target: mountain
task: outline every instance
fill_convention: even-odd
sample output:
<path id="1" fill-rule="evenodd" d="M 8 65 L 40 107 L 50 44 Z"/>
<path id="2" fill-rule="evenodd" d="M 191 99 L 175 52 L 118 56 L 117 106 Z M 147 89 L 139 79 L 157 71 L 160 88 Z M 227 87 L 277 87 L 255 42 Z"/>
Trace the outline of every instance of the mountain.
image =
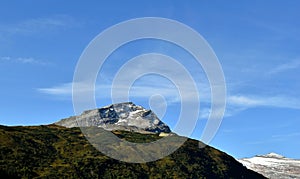
<path id="1" fill-rule="evenodd" d="M 64 126 L 69 128 L 74 127 L 86 127 L 97 126 L 110 131 L 117 130 L 130 131 L 142 133 L 169 133 L 171 132 L 170 128 L 157 117 L 155 113 L 140 106 L 136 105 L 131 102 L 122 103 L 114 104 L 104 107 L 96 109 L 84 111 L 81 115 L 77 116 L 73 116 L 65 119 L 59 120 L 61 121 L 54 123 L 57 125 Z"/>
<path id="2" fill-rule="evenodd" d="M 119 161 L 106 156 L 94 148 L 86 139 L 78 127 L 70 128 L 54 125 L 48 125 L 44 126 L 20 126 L 14 127 L 0 126 L 0 178 L 215 178 L 256 178 L 254 179 L 265 178 L 261 175 L 248 169 L 227 154 L 209 146 L 200 149 L 198 140 L 189 139 L 176 151 L 170 155 L 154 162 L 142 163 L 128 163 Z M 120 138 L 133 142 L 150 142 L 161 138 L 158 133 L 144 134 L 125 131 L 111 131 Z M 105 130 L 100 127 L 99 130 Z"/>
<path id="3" fill-rule="evenodd" d="M 151 110 L 147 110 L 128 101 L 127 103 L 119 103 L 96 109 L 84 111 L 81 115 L 69 117 L 50 125 L 34 126 L 18 126 L 12 127 L 0 126 L 0 178 L 264 178 L 263 176 L 246 168 L 232 157 L 210 146 L 206 146 L 201 142 L 174 134 L 167 125 L 160 120 Z M 83 130 L 92 135 L 88 139 L 101 139 L 101 141 L 108 142 L 112 140 L 111 136 L 104 135 L 111 132 L 121 139 L 136 143 L 150 143 L 155 141 L 164 137 L 169 137 L 173 139 L 160 143 L 159 147 L 165 148 L 171 150 L 172 145 L 178 140 L 185 141 L 181 147 L 170 155 L 156 161 L 144 163 L 128 163 L 110 158 L 97 150 L 90 142 L 83 133 Z M 158 149 L 152 147 L 142 150 L 137 146 L 133 146 L 138 151 L 134 157 L 143 156 L 142 152 L 152 152 Z M 120 143 L 116 142 L 115 148 L 108 147 L 108 152 L 112 149 L 132 150 L 131 145 L 127 148 Z M 199 143 L 206 147 L 199 148 Z M 88 131 L 97 131 L 97 133 L 89 133 Z M 99 142 L 100 146 L 104 143 Z"/>
<path id="4" fill-rule="evenodd" d="M 267 177 L 273 179 L 281 179 L 296 178 L 300 178 L 300 160 L 293 159 L 287 158 L 281 155 L 274 153 L 270 153 L 265 155 L 260 155 L 249 158 L 240 159 L 239 162 L 240 162 L 245 166 L 250 169 L 262 174 Z"/>

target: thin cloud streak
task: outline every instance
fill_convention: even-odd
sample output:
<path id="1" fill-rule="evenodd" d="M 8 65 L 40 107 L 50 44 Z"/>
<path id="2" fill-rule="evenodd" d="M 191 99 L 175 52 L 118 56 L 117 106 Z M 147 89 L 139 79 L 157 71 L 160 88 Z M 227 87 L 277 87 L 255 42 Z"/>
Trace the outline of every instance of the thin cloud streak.
<path id="1" fill-rule="evenodd" d="M 283 96 L 275 96 L 271 97 L 261 96 L 247 96 L 239 95 L 237 96 L 230 96 L 227 98 L 228 104 L 235 106 L 238 106 L 246 108 L 255 107 L 272 107 L 283 108 L 300 109 L 300 101 L 297 99 L 289 97 Z"/>
<path id="2" fill-rule="evenodd" d="M 272 138 L 281 139 L 285 139 L 289 137 L 296 137 L 300 136 L 300 132 L 292 132 L 294 133 L 282 134 L 277 134 L 272 136 Z"/>
<path id="3" fill-rule="evenodd" d="M 262 144 L 271 143 L 283 142 L 288 140 L 288 138 L 298 138 L 300 135 L 300 133 L 298 132 L 295 132 L 286 134 L 281 134 L 270 136 L 272 137 L 264 140 L 256 141 L 247 142 L 244 144 L 251 145 L 258 145 Z"/>
<path id="4" fill-rule="evenodd" d="M 180 102 L 180 95 L 176 88 L 173 87 L 175 86 L 167 85 L 157 85 L 153 86 L 149 85 L 140 85 L 136 86 L 132 86 L 130 89 L 130 97 L 141 98 L 145 98 L 149 97 L 153 95 L 160 95 L 166 98 L 169 102 L 172 101 L 173 103 Z M 72 94 L 72 87 L 73 83 L 66 83 L 64 84 L 47 88 L 38 88 L 37 90 L 38 92 L 50 95 L 61 96 L 71 96 Z M 107 84 L 103 85 L 96 85 L 95 88 L 95 92 L 97 96 L 100 96 L 106 98 L 110 98 L 111 96 L 111 90 L 112 86 Z M 121 91 L 128 90 L 127 86 L 118 85 L 113 87 L 118 90 L 115 94 L 114 94 L 116 98 L 123 98 L 123 93 Z M 93 92 L 93 89 L 92 89 L 87 86 L 83 84 L 80 84 L 81 88 L 77 91 L 80 92 Z M 194 99 L 194 95 L 192 93 L 188 95 L 186 95 L 186 96 L 188 101 Z M 118 92 L 119 90 L 120 92 L 119 94 Z"/>
<path id="5" fill-rule="evenodd" d="M 41 65 L 41 66 L 50 65 L 51 63 L 36 59 L 32 57 L 16 57 L 18 58 L 11 57 L 5 56 L 7 57 L 0 57 L 0 62 L 8 62 L 13 63 L 26 64 Z"/>
<path id="6" fill-rule="evenodd" d="M 237 95 L 228 95 L 227 98 L 225 117 L 229 117 L 237 114 L 240 112 L 250 108 L 263 107 L 285 108 L 294 109 L 300 109 L 300 100 L 286 96 L 271 96 Z M 169 104 L 176 103 L 180 103 L 180 96 L 177 90 L 167 85 L 161 85 L 151 86 L 144 85 L 140 86 L 132 86 L 130 93 L 130 97 L 141 98 L 149 98 L 151 95 L 158 94 L 162 95 L 167 100 Z M 67 83 L 61 85 L 48 88 L 41 88 L 37 89 L 39 92 L 50 95 L 61 96 L 70 96 L 71 100 L 72 90 L 72 83 Z M 200 100 L 203 104 L 201 108 L 200 114 L 200 118 L 207 118 L 210 113 L 210 93 L 204 92 L 208 90 L 203 90 L 205 91 L 199 92 Z M 96 96 L 100 96 L 106 98 L 110 98 L 111 94 L 110 92 L 111 86 L 109 85 L 97 85 L 95 88 L 96 92 Z M 128 89 L 124 86 L 116 86 L 118 90 L 116 91 L 121 91 Z M 81 90 L 85 92 L 93 90 L 83 86 Z M 194 101 L 193 95 L 188 95 L 186 100 Z M 119 94 L 114 94 L 118 97 Z"/>
<path id="7" fill-rule="evenodd" d="M 299 68 L 300 66 L 300 59 L 299 59 L 288 63 L 282 64 L 276 67 L 268 72 L 269 75 L 280 73 L 290 70 Z"/>
<path id="8" fill-rule="evenodd" d="M 54 15 L 56 16 L 41 18 L 37 18 L 29 19 L 12 24 L 0 24 L 0 36 L 4 37 L 7 36 L 19 34 L 19 35 L 23 35 L 32 34 L 38 32 L 42 32 L 54 30 L 62 28 L 66 28 L 78 25 L 79 23 L 75 21 L 72 17 L 65 15 Z"/>

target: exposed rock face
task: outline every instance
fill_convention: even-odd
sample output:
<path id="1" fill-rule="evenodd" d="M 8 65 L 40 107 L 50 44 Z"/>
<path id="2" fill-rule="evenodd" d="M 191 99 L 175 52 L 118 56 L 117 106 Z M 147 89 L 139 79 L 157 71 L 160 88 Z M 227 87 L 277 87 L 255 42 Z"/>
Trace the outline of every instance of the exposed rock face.
<path id="1" fill-rule="evenodd" d="M 247 158 L 241 159 L 238 161 L 241 163 L 249 169 L 250 169 L 262 174 L 267 177 L 273 179 L 281 179 L 296 178 L 300 178 L 300 160 L 290 159 L 275 153 L 270 153 L 266 155 L 259 155 L 251 158 Z"/>
<path id="2" fill-rule="evenodd" d="M 131 102 L 124 103 L 120 103 L 111 105 L 96 109 L 84 111 L 81 115 L 77 116 L 73 116 L 59 121 L 54 124 L 70 128 L 73 127 L 83 127 L 96 126 L 101 127 L 107 130 L 122 130 L 138 132 L 143 133 L 160 133 L 162 132 L 167 133 L 171 132 L 169 127 L 160 120 L 158 118 L 151 110 L 147 110 L 140 106 L 136 105 Z"/>

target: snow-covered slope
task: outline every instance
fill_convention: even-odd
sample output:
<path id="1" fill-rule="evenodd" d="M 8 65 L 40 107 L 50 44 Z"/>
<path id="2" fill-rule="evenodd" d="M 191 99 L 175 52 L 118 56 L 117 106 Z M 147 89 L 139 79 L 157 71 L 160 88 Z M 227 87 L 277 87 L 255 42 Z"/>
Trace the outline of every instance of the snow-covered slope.
<path id="1" fill-rule="evenodd" d="M 266 155 L 260 155 L 250 158 L 246 158 L 238 160 L 240 162 L 249 169 L 250 169 L 262 174 L 267 177 L 273 179 L 283 179 L 296 178 L 300 178 L 300 160 L 291 159 L 275 153 L 270 153 Z"/>
<path id="2" fill-rule="evenodd" d="M 85 111 L 79 116 L 73 116 L 59 121 L 54 124 L 67 127 L 79 127 L 96 126 L 101 127 L 107 130 L 122 130 L 133 131 L 143 133 L 160 133 L 162 132 L 167 133 L 171 132 L 169 127 L 161 121 L 158 118 L 151 110 L 147 110 L 140 106 L 136 105 L 131 102 L 122 103 L 114 104 L 100 108 L 91 110 Z"/>

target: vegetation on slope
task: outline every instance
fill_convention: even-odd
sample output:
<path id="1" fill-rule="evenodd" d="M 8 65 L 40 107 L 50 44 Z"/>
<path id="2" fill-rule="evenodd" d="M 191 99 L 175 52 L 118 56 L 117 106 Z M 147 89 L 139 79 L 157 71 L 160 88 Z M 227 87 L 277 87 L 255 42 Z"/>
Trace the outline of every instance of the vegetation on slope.
<path id="1" fill-rule="evenodd" d="M 0 126 L 0 178 L 263 178 L 263 176 L 247 169 L 230 156 L 220 151 L 208 146 L 200 149 L 196 140 L 189 139 L 174 153 L 162 159 L 152 162 L 137 164 L 123 162 L 109 158 L 98 151 L 86 140 L 79 128 L 66 128 L 53 125 L 47 126 L 10 127 L 4 126 Z M 132 142 L 149 142 L 160 138 L 157 134 L 143 134 L 121 131 L 113 132 L 120 137 Z"/>

